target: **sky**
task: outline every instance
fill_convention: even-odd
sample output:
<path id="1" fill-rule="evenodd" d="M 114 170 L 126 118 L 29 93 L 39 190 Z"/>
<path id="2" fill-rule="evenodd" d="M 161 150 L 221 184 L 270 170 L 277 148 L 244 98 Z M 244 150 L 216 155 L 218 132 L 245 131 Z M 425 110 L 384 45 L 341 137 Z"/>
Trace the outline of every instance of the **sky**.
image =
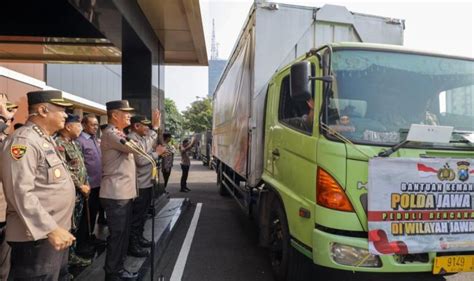
<path id="1" fill-rule="evenodd" d="M 404 46 L 417 49 L 471 57 L 474 57 L 474 0 L 431 1 L 425 0 L 397 0 L 360 1 L 356 0 L 347 1 L 328 0 L 324 1 L 294 0 L 268 1 L 274 2 L 321 7 L 325 4 L 332 4 L 346 6 L 350 11 L 361 13 L 401 19 L 405 19 Z M 214 18 L 216 27 L 215 32 L 219 53 L 219 58 L 227 59 L 232 50 L 251 7 L 253 0 L 200 0 L 202 20 L 208 56 L 210 57 L 212 22 Z M 198 97 L 205 97 L 208 92 L 208 67 L 165 66 L 165 95 L 176 102 L 178 110 L 182 111 Z M 185 76 L 186 82 L 182 83 Z"/>

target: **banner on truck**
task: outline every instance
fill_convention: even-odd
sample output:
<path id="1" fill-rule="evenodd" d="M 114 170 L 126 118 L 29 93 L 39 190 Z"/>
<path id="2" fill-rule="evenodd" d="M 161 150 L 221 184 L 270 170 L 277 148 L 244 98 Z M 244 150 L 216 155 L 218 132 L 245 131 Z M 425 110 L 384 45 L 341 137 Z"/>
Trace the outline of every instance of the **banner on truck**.
<path id="1" fill-rule="evenodd" d="M 474 251 L 474 159 L 411 159 L 389 158 L 374 158 L 369 161 L 368 202 L 369 251 L 374 254 L 382 255 L 416 253 L 456 251 Z"/>

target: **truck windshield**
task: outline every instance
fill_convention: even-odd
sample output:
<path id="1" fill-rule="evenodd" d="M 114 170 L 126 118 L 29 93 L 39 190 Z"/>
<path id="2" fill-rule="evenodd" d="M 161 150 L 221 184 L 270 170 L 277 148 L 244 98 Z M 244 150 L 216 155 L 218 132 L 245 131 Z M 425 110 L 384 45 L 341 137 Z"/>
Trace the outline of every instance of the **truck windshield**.
<path id="1" fill-rule="evenodd" d="M 411 124 L 419 124 L 453 126 L 457 134 L 453 134 L 452 146 L 465 146 L 467 141 L 458 135 L 474 133 L 474 61 L 469 59 L 463 59 L 406 53 L 355 50 L 335 50 L 332 57 L 332 71 L 337 81 L 332 85 L 325 111 L 325 121 L 329 127 L 345 136 L 353 142 L 390 145 L 403 141 Z"/>

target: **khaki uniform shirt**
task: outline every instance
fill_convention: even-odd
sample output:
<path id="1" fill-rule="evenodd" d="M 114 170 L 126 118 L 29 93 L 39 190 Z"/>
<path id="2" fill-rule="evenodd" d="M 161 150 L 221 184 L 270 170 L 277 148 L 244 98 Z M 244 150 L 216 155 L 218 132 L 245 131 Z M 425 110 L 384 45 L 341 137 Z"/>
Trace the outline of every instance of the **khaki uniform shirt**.
<path id="1" fill-rule="evenodd" d="M 114 199 L 119 200 L 132 199 L 137 196 L 136 181 L 136 171 L 133 151 L 126 146 L 120 143 L 120 140 L 125 138 L 125 135 L 112 125 L 108 125 L 101 138 L 102 166 L 103 167 L 100 194 L 100 198 Z"/>
<path id="2" fill-rule="evenodd" d="M 6 221 L 6 210 L 7 206 L 5 196 L 4 197 L 3 185 L 1 181 L 0 184 L 0 223 Z"/>
<path id="3" fill-rule="evenodd" d="M 6 212 L 7 206 L 6 199 L 4 195 L 3 186 L 3 184 L 0 180 L 0 223 L 5 222 L 6 220 Z M 0 136 L 0 152 L 3 145 L 3 141 L 6 137 L 6 135 L 4 136 Z M 1 163 L 0 166 L 1 168 Z"/>
<path id="4" fill-rule="evenodd" d="M 27 124 L 13 133 L 4 143 L 0 154 L 1 172 L 7 204 L 7 222 L 6 237 L 7 241 L 21 242 L 26 241 L 34 241 L 47 238 L 47 234 L 59 227 L 70 230 L 75 198 L 75 190 L 73 182 L 65 164 L 56 151 L 54 139 L 45 135 L 38 126 L 31 122 Z"/>
<path id="5" fill-rule="evenodd" d="M 152 173 L 151 175 L 152 168 L 152 164 L 144 157 L 140 155 L 136 155 L 135 159 L 137 178 L 137 183 L 139 188 L 147 188 L 152 187 Z M 142 137 L 133 131 L 127 136 L 132 140 L 144 151 L 155 160 L 158 160 L 159 156 L 155 151 L 157 134 L 155 132 L 151 131 L 150 135 Z"/>

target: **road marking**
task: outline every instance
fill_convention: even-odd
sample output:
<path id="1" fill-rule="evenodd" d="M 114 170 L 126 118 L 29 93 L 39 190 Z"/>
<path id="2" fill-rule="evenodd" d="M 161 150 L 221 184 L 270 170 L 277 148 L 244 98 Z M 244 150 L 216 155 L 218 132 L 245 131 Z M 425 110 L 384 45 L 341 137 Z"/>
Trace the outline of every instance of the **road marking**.
<path id="1" fill-rule="evenodd" d="M 188 256 L 191 246 L 195 232 L 202 207 L 202 203 L 198 203 L 195 211 L 189 228 L 184 241 L 178 257 L 171 276 L 170 281 L 181 281 L 184 270 Z"/>

